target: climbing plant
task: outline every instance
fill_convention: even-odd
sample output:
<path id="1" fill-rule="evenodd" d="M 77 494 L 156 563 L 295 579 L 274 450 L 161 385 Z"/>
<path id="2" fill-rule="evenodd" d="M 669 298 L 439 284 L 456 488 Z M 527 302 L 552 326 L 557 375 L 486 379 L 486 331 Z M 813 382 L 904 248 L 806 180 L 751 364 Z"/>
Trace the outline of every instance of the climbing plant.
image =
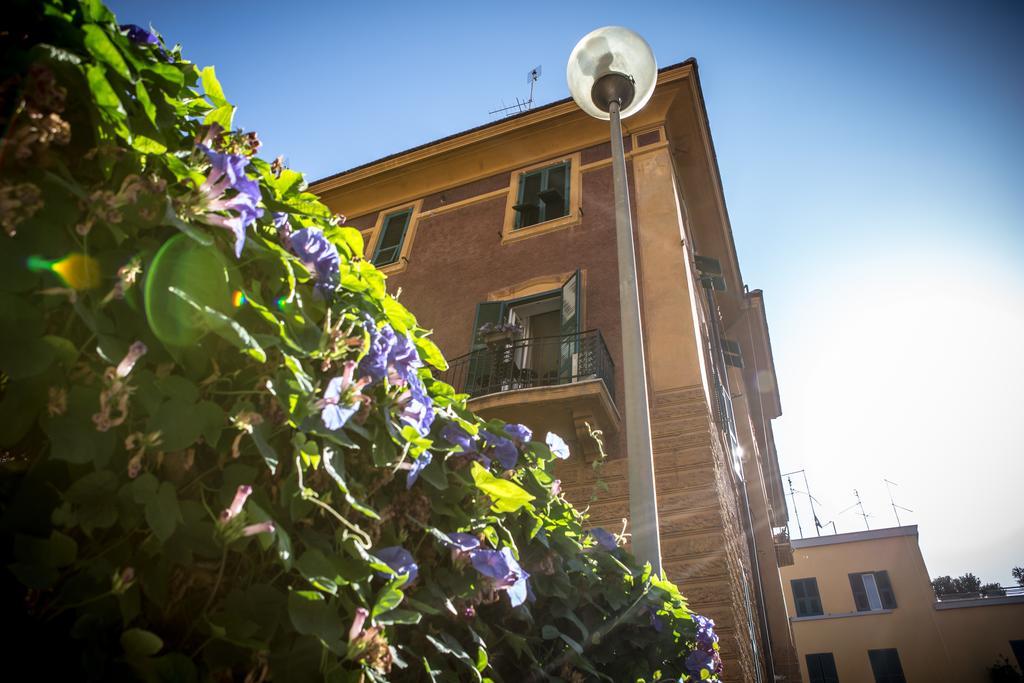
<path id="1" fill-rule="evenodd" d="M 430 335 L 387 289 L 384 276 L 364 258 L 361 234 L 319 202 L 296 170 L 259 158 L 259 137 L 239 130 L 213 66 L 200 69 L 150 29 L 119 24 L 99 0 L 16 1 L 5 6 L 0 51 L 0 228 L 0 547 L 8 651 L 43 677 L 62 670 L 90 680 L 216 681 L 553 680 L 697 680 L 715 678 L 721 665 L 712 623 L 692 613 L 675 586 L 634 561 L 619 537 L 595 528 L 563 497 L 552 464 L 572 455 L 560 437 L 475 416 L 454 390 L 431 375 L 447 366 Z M 263 49 L 242 35 L 240 49 Z"/>

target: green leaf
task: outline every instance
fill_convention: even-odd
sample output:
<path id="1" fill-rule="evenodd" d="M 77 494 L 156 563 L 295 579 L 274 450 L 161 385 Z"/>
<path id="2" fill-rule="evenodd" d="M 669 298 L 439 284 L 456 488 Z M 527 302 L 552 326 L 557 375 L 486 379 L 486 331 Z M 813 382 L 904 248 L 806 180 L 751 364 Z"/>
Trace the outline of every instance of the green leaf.
<path id="1" fill-rule="evenodd" d="M 97 105 L 102 108 L 116 110 L 123 115 L 123 109 L 120 101 L 116 93 L 106 78 L 104 68 L 99 65 L 91 64 L 86 67 L 86 73 L 87 81 L 95 99 Z"/>
<path id="2" fill-rule="evenodd" d="M 136 150 L 144 154 L 162 154 L 167 151 L 167 147 L 162 143 L 158 141 L 141 134 L 135 134 L 132 139 L 132 147 Z"/>
<path id="3" fill-rule="evenodd" d="M 126 79 L 131 80 L 131 75 L 127 64 L 115 45 L 111 41 L 104 30 L 97 25 L 87 24 L 82 28 L 85 34 L 84 43 L 89 52 L 99 61 L 107 65 L 116 73 Z"/>
<path id="4" fill-rule="evenodd" d="M 136 96 L 146 116 L 155 128 L 157 125 L 157 112 L 156 107 L 149 95 L 143 80 L 139 79 L 136 83 Z"/>
<path id="5" fill-rule="evenodd" d="M 161 542 L 167 541 L 173 534 L 181 518 L 181 514 L 177 497 L 177 493 L 173 485 L 168 482 L 162 482 L 156 494 L 147 501 L 145 507 L 145 515 L 147 522 L 154 533 Z"/>
<path id="6" fill-rule="evenodd" d="M 404 592 L 399 588 L 406 583 L 407 579 L 403 575 L 390 581 L 381 591 L 377 597 L 371 612 L 371 618 L 375 619 L 379 615 L 386 613 L 398 606 L 402 601 L 404 597 Z"/>
<path id="7" fill-rule="evenodd" d="M 215 123 L 220 125 L 225 130 L 230 130 L 232 126 L 235 107 L 228 104 L 217 107 L 209 112 L 205 117 L 203 122 L 208 125 Z"/>
<path id="8" fill-rule="evenodd" d="M 476 681 L 482 681 L 482 677 L 479 670 L 476 667 L 476 661 L 472 658 L 469 655 L 457 640 L 447 633 L 441 633 L 441 640 L 429 634 L 425 634 L 425 638 L 443 655 L 451 655 L 455 657 L 471 671 Z"/>
<path id="9" fill-rule="evenodd" d="M 323 594 L 317 591 L 304 591 L 292 590 L 288 596 L 288 613 L 292 624 L 299 633 L 316 636 L 330 643 L 340 642 L 345 626 L 336 609 L 328 603 Z"/>
<path id="10" fill-rule="evenodd" d="M 264 433 L 268 426 L 262 424 L 255 427 L 251 434 L 252 439 L 266 464 L 272 473 L 276 472 L 278 465 L 280 459 L 276 451 L 267 441 Z"/>
<path id="11" fill-rule="evenodd" d="M 397 624 L 416 625 L 422 620 L 422 614 L 418 611 L 399 609 L 393 609 L 376 617 L 377 622 L 384 625 Z"/>
<path id="12" fill-rule="evenodd" d="M 208 99 L 218 108 L 229 104 L 225 97 L 220 83 L 215 72 L 215 67 L 211 65 L 204 68 L 201 72 L 201 80 L 204 91 Z"/>
<path id="13" fill-rule="evenodd" d="M 163 640 L 152 632 L 137 628 L 132 628 L 123 632 L 120 640 L 125 653 L 132 658 L 142 658 L 152 656 L 161 650 L 163 646 Z"/>
<path id="14" fill-rule="evenodd" d="M 203 246 L 212 246 L 214 242 L 213 238 L 205 232 L 180 219 L 175 212 L 171 203 L 167 203 L 164 219 L 164 223 L 179 230 Z M 169 160 L 175 157 L 168 157 Z"/>
<path id="15" fill-rule="evenodd" d="M 177 296 L 201 313 L 213 332 L 235 346 L 241 349 L 261 363 L 266 361 L 266 353 L 261 346 L 249 332 L 238 322 L 211 307 L 198 303 L 182 290 L 176 287 L 169 287 L 168 291 Z"/>
<path id="16" fill-rule="evenodd" d="M 490 497 L 493 503 L 492 508 L 497 512 L 514 512 L 536 498 L 519 486 L 511 481 L 496 477 L 474 460 L 472 464 L 471 474 L 476 486 Z"/>

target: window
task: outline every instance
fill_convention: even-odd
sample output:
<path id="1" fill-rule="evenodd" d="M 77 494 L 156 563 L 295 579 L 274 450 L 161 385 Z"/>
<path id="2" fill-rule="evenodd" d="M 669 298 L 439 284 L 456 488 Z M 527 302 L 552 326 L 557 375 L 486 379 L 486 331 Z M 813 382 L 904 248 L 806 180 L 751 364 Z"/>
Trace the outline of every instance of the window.
<path id="1" fill-rule="evenodd" d="M 822 615 L 823 611 L 817 584 L 816 578 L 807 578 L 803 579 L 795 579 L 791 581 L 792 588 L 797 616 L 801 617 Z"/>
<path id="2" fill-rule="evenodd" d="M 838 677 L 834 658 L 832 653 L 819 653 L 817 654 L 807 654 L 806 659 L 809 679 L 809 683 L 838 683 Z"/>
<path id="3" fill-rule="evenodd" d="M 375 266 L 384 266 L 397 262 L 401 256 L 403 244 L 413 212 L 411 208 L 388 214 L 383 221 L 372 261 Z"/>
<path id="4" fill-rule="evenodd" d="M 889 577 L 887 571 L 870 572 L 850 574 L 849 577 L 857 611 L 875 611 L 885 609 L 893 609 L 897 606 Z"/>
<path id="5" fill-rule="evenodd" d="M 513 207 L 516 213 L 514 229 L 519 229 L 565 216 L 569 214 L 570 183 L 569 162 L 567 161 L 545 168 L 520 174 L 517 203 Z"/>
<path id="6" fill-rule="evenodd" d="M 739 368 L 744 368 L 742 353 L 740 345 L 735 341 L 723 338 L 721 338 L 721 345 L 725 364 Z"/>
<path id="7" fill-rule="evenodd" d="M 876 683 L 906 683 L 897 649 L 889 649 L 869 650 L 868 653 L 874 677 Z"/>

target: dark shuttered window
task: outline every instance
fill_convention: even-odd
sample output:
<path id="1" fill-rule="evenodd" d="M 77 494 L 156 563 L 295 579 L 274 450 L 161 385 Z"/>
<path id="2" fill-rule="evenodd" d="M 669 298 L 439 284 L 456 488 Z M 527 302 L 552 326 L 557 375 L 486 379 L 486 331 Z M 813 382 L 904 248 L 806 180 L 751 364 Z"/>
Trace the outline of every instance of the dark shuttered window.
<path id="1" fill-rule="evenodd" d="M 887 649 L 869 650 L 868 653 L 874 677 L 875 683 L 906 683 L 897 649 Z"/>
<path id="2" fill-rule="evenodd" d="M 815 654 L 807 654 L 806 659 L 809 679 L 809 683 L 839 683 L 839 681 L 834 658 L 832 653 L 817 653 Z"/>
<path id="3" fill-rule="evenodd" d="M 794 599 L 796 612 L 798 617 L 815 616 L 823 614 L 822 606 L 818 589 L 816 578 L 805 578 L 803 579 L 793 579 L 791 583 Z"/>
<path id="4" fill-rule="evenodd" d="M 897 605 L 891 582 L 887 571 L 875 571 L 850 574 L 849 578 L 857 611 L 870 611 L 886 609 L 895 609 Z"/>
<path id="5" fill-rule="evenodd" d="M 412 209 L 406 209 L 386 216 L 382 224 L 381 233 L 377 243 L 374 256 L 372 261 L 375 266 L 384 266 L 397 262 L 401 256 L 402 248 L 412 214 Z"/>
<path id="6" fill-rule="evenodd" d="M 516 212 L 515 229 L 526 227 L 565 216 L 569 214 L 569 177 L 569 162 L 564 162 L 546 168 L 521 174 L 519 182 L 518 201 L 513 207 Z"/>

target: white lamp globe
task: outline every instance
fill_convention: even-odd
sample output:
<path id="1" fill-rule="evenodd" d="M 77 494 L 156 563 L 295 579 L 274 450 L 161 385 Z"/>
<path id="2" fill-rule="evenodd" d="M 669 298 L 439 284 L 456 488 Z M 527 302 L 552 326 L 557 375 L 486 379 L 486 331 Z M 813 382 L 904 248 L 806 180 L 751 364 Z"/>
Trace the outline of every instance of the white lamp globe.
<path id="1" fill-rule="evenodd" d="M 611 101 L 619 101 L 620 118 L 626 118 L 643 108 L 653 93 L 657 77 L 657 66 L 652 49 L 640 35 L 624 27 L 608 26 L 591 31 L 576 44 L 569 58 L 567 68 L 567 84 L 574 100 L 590 116 L 605 120 L 610 119 L 609 106 Z"/>

